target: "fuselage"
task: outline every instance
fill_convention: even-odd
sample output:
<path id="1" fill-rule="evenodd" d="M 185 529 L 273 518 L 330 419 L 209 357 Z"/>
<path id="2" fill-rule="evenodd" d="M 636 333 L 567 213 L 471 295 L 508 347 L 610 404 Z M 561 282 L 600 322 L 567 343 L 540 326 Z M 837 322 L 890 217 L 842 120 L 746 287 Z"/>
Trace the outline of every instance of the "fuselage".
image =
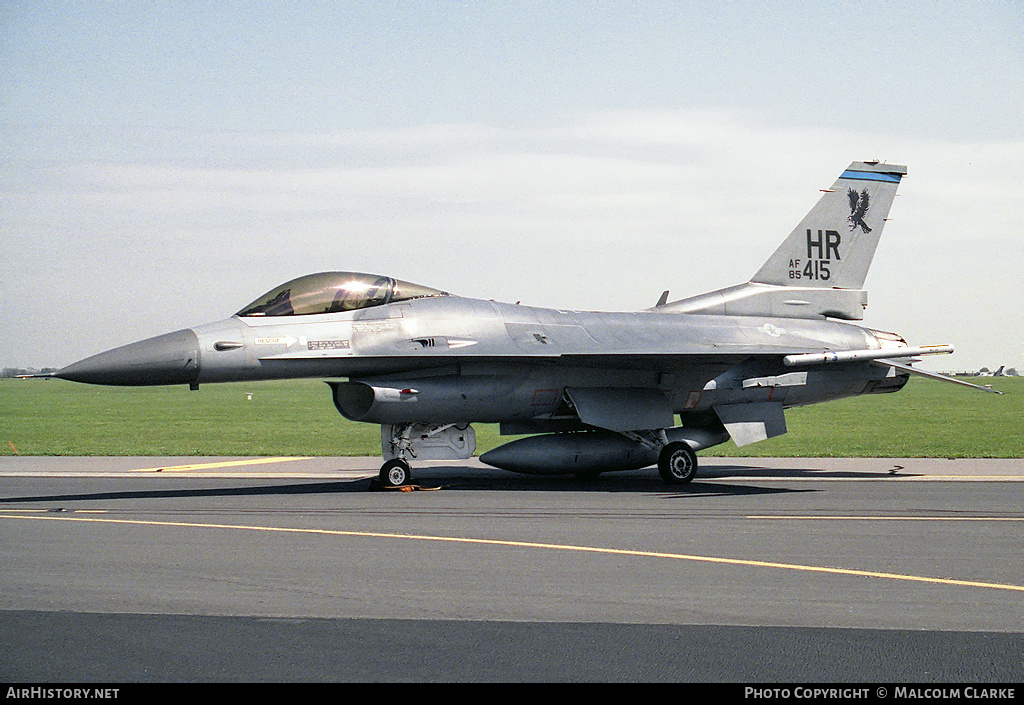
<path id="1" fill-rule="evenodd" d="M 601 387 L 661 390 L 677 414 L 699 414 L 718 404 L 773 400 L 790 407 L 874 391 L 893 391 L 905 381 L 865 362 L 839 369 L 795 371 L 782 366 L 781 356 L 797 353 L 873 349 L 883 344 L 873 331 L 856 325 L 824 320 L 648 312 L 624 313 L 555 310 L 446 295 L 420 298 L 355 310 L 298 316 L 240 315 L 111 350 L 65 368 L 57 376 L 78 381 L 121 385 L 190 384 L 295 378 L 344 378 L 380 391 L 373 410 L 356 393 L 336 399 L 340 411 L 351 418 L 379 423 L 429 421 L 508 422 L 559 416 L 567 387 Z"/>

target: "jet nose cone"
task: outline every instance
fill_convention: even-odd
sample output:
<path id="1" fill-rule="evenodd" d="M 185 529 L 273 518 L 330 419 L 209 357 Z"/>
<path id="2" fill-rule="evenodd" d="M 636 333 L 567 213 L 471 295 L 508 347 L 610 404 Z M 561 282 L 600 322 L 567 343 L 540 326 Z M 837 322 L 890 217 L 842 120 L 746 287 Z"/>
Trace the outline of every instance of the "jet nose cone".
<path id="1" fill-rule="evenodd" d="M 55 376 L 62 379 L 95 384 L 128 386 L 190 384 L 197 382 L 199 370 L 199 342 L 196 333 L 190 329 L 184 329 L 113 349 L 74 363 L 58 371 Z"/>

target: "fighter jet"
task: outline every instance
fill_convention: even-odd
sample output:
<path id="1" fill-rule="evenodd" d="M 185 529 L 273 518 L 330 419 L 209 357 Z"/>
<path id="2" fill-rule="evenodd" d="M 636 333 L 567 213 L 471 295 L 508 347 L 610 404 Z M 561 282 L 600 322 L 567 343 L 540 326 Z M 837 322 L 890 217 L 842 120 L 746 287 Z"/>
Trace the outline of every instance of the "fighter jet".
<path id="1" fill-rule="evenodd" d="M 897 392 L 913 373 L 983 388 L 912 367 L 921 355 L 953 352 L 950 345 L 911 347 L 902 336 L 857 325 L 867 305 L 864 281 L 905 167 L 872 161 L 851 163 L 749 282 L 670 303 L 666 291 L 654 307 L 636 312 L 596 312 L 542 308 L 462 297 L 386 276 L 340 271 L 305 275 L 276 287 L 224 320 L 174 332 L 100 353 L 55 372 L 56 378 L 105 385 L 182 385 L 291 378 L 325 378 L 336 408 L 348 420 L 381 424 L 381 484 L 396 487 L 412 482 L 410 461 L 469 458 L 476 448 L 472 423 L 499 423 L 501 434 L 526 436 L 481 455 L 483 463 L 521 473 L 590 475 L 657 465 L 665 483 L 690 483 L 698 469 L 696 452 L 729 440 L 741 446 L 786 433 L 785 409 L 858 395 Z"/>

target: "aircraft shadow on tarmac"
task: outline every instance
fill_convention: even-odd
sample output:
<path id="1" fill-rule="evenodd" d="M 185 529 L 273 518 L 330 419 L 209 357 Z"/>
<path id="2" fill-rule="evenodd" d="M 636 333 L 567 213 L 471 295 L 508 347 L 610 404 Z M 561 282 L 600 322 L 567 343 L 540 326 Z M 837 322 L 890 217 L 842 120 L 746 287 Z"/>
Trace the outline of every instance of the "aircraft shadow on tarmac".
<path id="1" fill-rule="evenodd" d="M 417 475 L 416 484 L 410 489 L 461 491 L 621 492 L 654 494 L 664 498 L 684 498 L 800 493 L 821 490 L 806 488 L 766 487 L 718 482 L 710 483 L 698 481 L 679 487 L 666 486 L 656 475 L 650 478 L 635 474 L 628 476 L 604 475 L 591 479 L 582 479 L 570 476 L 542 477 L 522 477 L 490 472 L 482 473 L 467 473 L 463 467 L 435 467 Z M 197 486 L 208 482 L 201 478 L 195 478 L 193 487 L 150 489 L 122 489 L 110 491 L 54 494 L 0 498 L 0 506 L 29 503 L 80 502 L 172 498 L 225 497 L 280 495 L 313 495 L 360 492 L 380 490 L 376 478 L 339 481 L 313 481 L 302 483 L 210 487 Z M 401 490 L 394 488 L 381 493 L 393 493 Z M 223 484 L 231 480 L 217 480 Z"/>
<path id="2" fill-rule="evenodd" d="M 712 483 L 701 482 L 700 478 L 686 485 L 669 486 L 665 484 L 655 472 L 634 471 L 627 473 L 612 472 L 592 478 L 581 478 L 573 476 L 525 476 L 493 471 L 467 472 L 464 468 L 452 467 L 433 467 L 417 474 L 414 480 L 426 488 L 438 487 L 444 490 L 469 491 L 517 491 L 620 493 L 639 493 L 684 498 L 688 497 L 786 493 L 812 491 L 805 488 L 765 487 L 718 482 Z M 377 483 L 371 480 L 368 489 L 375 489 Z"/>
<path id="3" fill-rule="evenodd" d="M 769 468 L 761 466 L 744 465 L 701 466 L 699 477 L 704 479 L 735 478 L 780 478 L 821 479 L 826 480 L 835 479 L 874 480 L 881 479 L 919 477 L 921 473 L 913 473 L 901 472 L 903 466 L 895 465 L 887 472 L 842 471 L 821 469 L 795 468 Z"/>
<path id="4" fill-rule="evenodd" d="M 721 480 L 734 480 L 738 482 L 761 479 L 830 480 L 881 480 L 914 477 L 919 475 L 901 472 L 865 472 L 791 467 L 773 468 L 751 465 L 717 465 L 701 467 L 696 479 L 688 485 L 667 486 L 652 469 L 623 472 L 610 472 L 588 479 L 571 476 L 527 476 L 490 470 L 470 471 L 458 466 L 436 466 L 419 470 L 415 474 L 415 480 L 426 485 L 442 485 L 449 489 L 528 490 L 616 492 L 655 492 L 659 494 L 677 494 L 682 496 L 709 495 L 768 494 L 782 492 L 799 492 L 812 491 L 807 489 L 757 487 L 743 484 L 726 484 Z"/>
<path id="5" fill-rule="evenodd" d="M 87 493 L 31 496 L 0 498 L 0 506 L 7 504 L 38 502 L 105 501 L 114 500 L 133 500 L 168 498 L 223 497 L 244 496 L 319 494 L 345 492 L 366 491 L 366 480 L 355 482 L 318 482 L 300 484 L 205 488 L 198 487 L 177 489 L 131 490 L 97 492 Z"/>

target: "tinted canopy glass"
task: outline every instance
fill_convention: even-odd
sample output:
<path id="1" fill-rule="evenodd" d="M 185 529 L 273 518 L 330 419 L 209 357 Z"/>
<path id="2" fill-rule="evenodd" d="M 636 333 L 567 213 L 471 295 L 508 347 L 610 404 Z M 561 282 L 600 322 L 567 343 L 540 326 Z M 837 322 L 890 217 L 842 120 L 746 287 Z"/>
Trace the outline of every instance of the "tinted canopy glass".
<path id="1" fill-rule="evenodd" d="M 436 296 L 447 296 L 447 292 L 378 275 L 346 272 L 326 272 L 300 277 L 279 286 L 263 295 L 236 314 L 240 316 L 285 316 L 318 314 L 349 311 L 417 298 Z"/>

